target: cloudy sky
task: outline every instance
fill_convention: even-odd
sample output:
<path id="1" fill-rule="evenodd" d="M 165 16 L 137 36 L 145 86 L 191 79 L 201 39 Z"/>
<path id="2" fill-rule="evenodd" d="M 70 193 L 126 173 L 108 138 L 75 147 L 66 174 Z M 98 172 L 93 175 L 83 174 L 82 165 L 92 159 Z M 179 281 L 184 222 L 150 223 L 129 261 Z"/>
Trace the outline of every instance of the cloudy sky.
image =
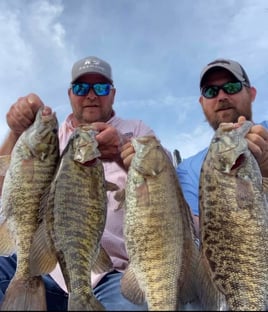
<path id="1" fill-rule="evenodd" d="M 259 122 L 268 118 L 268 0 L 227 0 L 223 1 L 207 0 L 0 0 L 0 36 L 1 40 L 0 59 L 0 141 L 7 135 L 6 114 L 9 108 L 19 97 L 33 92 L 39 95 L 44 103 L 54 108 L 61 123 L 71 111 L 67 94 L 72 64 L 77 60 L 86 56 L 94 55 L 103 58 L 111 64 L 117 93 L 114 108 L 119 116 L 128 119 L 142 119 L 155 130 L 163 145 L 172 152 L 176 149 L 180 150 L 182 157 L 186 158 L 208 145 L 212 135 L 212 131 L 204 119 L 198 100 L 199 96 L 199 76 L 204 65 L 218 57 L 237 59 L 245 68 L 258 93 L 253 106 L 254 121 Z"/>

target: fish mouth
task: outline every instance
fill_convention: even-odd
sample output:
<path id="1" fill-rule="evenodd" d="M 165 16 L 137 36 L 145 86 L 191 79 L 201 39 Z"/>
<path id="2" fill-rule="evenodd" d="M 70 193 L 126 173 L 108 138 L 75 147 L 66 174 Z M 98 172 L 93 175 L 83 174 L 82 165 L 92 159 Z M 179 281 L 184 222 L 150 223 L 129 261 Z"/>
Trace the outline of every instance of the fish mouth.
<path id="1" fill-rule="evenodd" d="M 236 160 L 232 167 L 231 166 L 231 171 L 236 169 L 240 167 L 244 162 L 246 158 L 244 154 L 241 154 Z"/>
<path id="2" fill-rule="evenodd" d="M 83 162 L 78 162 L 82 165 L 88 167 L 93 166 L 97 161 L 96 157 L 95 159 Z"/>

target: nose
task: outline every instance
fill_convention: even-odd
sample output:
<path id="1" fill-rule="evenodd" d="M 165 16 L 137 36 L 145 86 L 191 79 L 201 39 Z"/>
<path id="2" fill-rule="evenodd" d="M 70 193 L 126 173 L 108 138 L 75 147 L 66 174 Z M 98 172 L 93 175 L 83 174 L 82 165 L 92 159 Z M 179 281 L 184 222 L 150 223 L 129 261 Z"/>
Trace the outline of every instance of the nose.
<path id="1" fill-rule="evenodd" d="M 93 89 L 94 88 L 90 88 L 90 89 L 87 95 L 87 98 L 91 99 L 91 100 L 96 98 L 97 97 Z"/>
<path id="2" fill-rule="evenodd" d="M 223 91 L 225 90 L 220 89 L 217 97 L 219 99 L 217 100 L 225 99 L 229 96 Z"/>

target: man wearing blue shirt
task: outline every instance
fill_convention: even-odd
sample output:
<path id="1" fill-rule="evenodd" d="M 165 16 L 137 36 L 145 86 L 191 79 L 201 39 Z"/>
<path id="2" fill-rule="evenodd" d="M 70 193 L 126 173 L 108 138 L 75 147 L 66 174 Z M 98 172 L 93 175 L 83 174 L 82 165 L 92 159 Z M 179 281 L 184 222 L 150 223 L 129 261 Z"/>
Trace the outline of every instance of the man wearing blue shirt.
<path id="1" fill-rule="evenodd" d="M 256 96 L 256 89 L 251 84 L 245 69 L 236 61 L 228 59 L 216 59 L 204 67 L 201 73 L 200 80 L 200 88 L 201 94 L 199 100 L 203 110 L 206 119 L 211 127 L 216 130 L 221 122 L 242 122 L 245 120 L 252 120 L 252 104 Z M 182 161 L 177 168 L 177 173 L 185 198 L 192 210 L 197 231 L 199 231 L 198 221 L 199 210 L 198 206 L 199 200 L 199 179 L 201 167 L 207 152 L 208 148 L 206 148 L 196 154 Z M 247 136 L 249 147 L 259 164 L 265 183 L 268 178 L 268 121 L 264 121 L 258 124 L 254 124 Z"/>

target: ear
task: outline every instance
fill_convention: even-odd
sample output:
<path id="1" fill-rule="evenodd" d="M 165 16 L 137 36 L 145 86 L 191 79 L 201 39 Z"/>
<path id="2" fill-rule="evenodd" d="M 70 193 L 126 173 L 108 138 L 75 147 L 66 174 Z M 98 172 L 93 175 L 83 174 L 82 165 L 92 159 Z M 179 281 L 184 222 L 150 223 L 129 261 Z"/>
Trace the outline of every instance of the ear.
<path id="1" fill-rule="evenodd" d="M 114 100 L 116 92 L 116 89 L 114 88 L 110 90 L 110 94 L 111 94 L 113 101 L 112 99 L 112 104 L 114 104 Z"/>
<path id="2" fill-rule="evenodd" d="M 200 96 L 199 98 L 199 102 L 203 108 L 203 96 Z"/>
<path id="3" fill-rule="evenodd" d="M 250 87 L 250 91 L 251 99 L 252 103 L 254 101 L 256 97 L 257 91 L 255 87 Z"/>

